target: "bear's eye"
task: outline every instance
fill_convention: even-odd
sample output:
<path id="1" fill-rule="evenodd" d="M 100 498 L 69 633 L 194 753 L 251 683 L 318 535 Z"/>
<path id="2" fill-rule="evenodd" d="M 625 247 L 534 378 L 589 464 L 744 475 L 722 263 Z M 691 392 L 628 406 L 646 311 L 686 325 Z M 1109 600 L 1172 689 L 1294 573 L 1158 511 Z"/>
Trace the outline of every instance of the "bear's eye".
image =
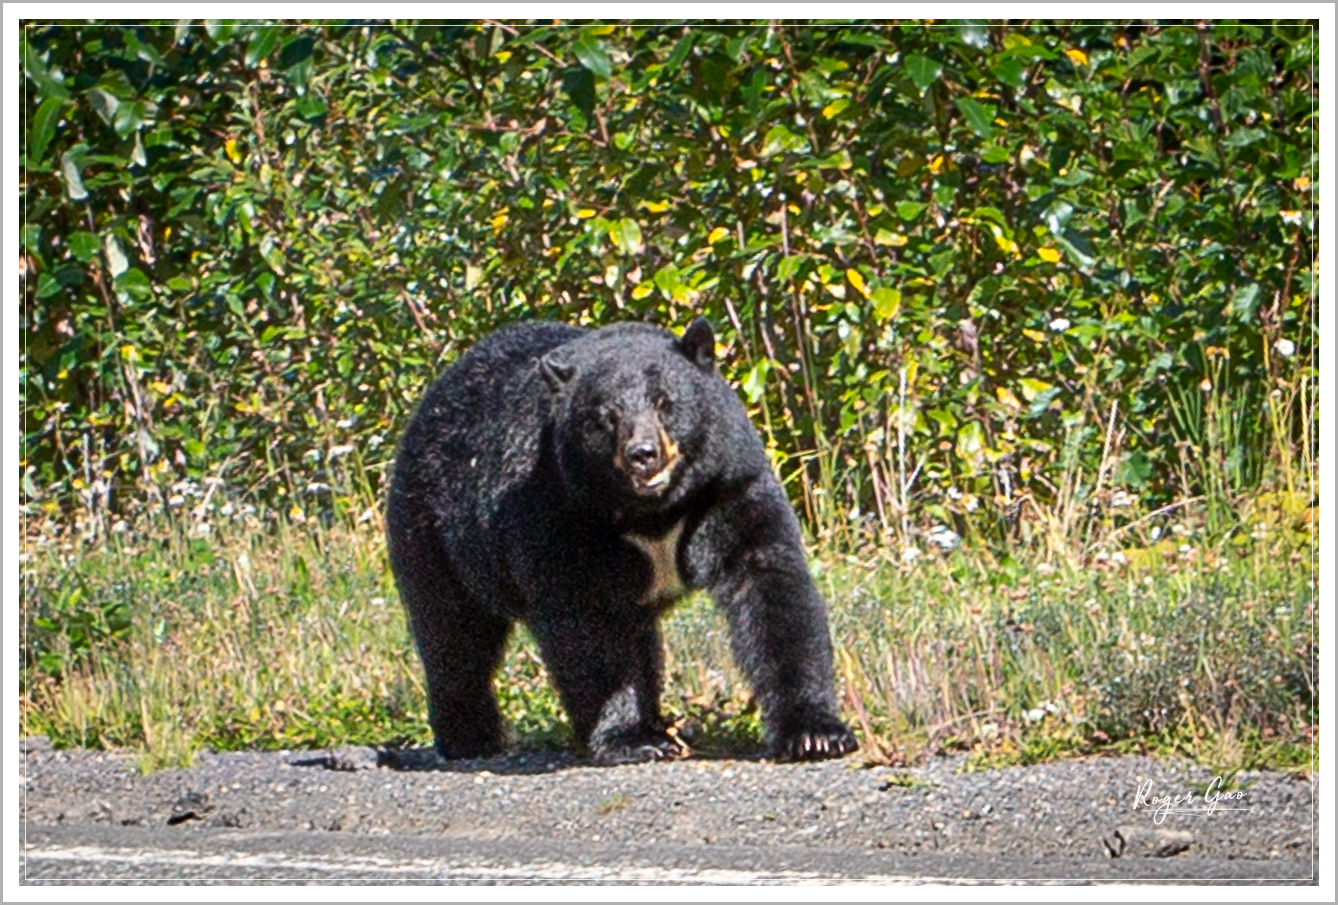
<path id="1" fill-rule="evenodd" d="M 661 415 L 667 416 L 673 412 L 673 402 L 666 394 L 660 393 L 655 396 L 653 401 L 656 409 Z"/>
<path id="2" fill-rule="evenodd" d="M 600 413 L 600 423 L 605 429 L 611 433 L 616 432 L 618 421 L 618 416 L 616 411 L 612 409 L 603 409 Z"/>

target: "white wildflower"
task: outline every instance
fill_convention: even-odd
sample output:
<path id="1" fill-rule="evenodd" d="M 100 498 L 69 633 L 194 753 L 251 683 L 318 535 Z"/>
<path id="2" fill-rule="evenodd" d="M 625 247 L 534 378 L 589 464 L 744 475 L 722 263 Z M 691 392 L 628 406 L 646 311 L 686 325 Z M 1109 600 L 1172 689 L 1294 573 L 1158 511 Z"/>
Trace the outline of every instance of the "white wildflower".
<path id="1" fill-rule="evenodd" d="M 955 532 L 943 525 L 937 525 L 928 533 L 927 540 L 946 552 L 959 546 L 960 538 Z"/>
<path id="2" fill-rule="evenodd" d="M 1071 323 L 1067 318 L 1059 317 L 1053 320 L 1049 323 L 1049 327 L 1056 332 L 1062 332 L 1067 330 L 1071 327 Z"/>
<path id="3" fill-rule="evenodd" d="M 1281 210 L 1280 215 L 1284 222 L 1289 225 L 1300 226 L 1302 219 L 1302 212 L 1298 210 Z"/>
<path id="4" fill-rule="evenodd" d="M 337 445 L 330 450 L 328 458 L 332 460 L 348 454 L 352 452 L 354 448 L 351 444 Z"/>
<path id="5" fill-rule="evenodd" d="M 909 545 L 902 548 L 901 553 L 901 559 L 903 563 L 911 563 L 921 555 L 921 551 L 913 546 Z"/>
<path id="6" fill-rule="evenodd" d="M 1295 346 L 1292 341 L 1285 339 L 1278 339 L 1274 344 L 1275 349 L 1282 357 L 1291 357 L 1295 352 Z"/>

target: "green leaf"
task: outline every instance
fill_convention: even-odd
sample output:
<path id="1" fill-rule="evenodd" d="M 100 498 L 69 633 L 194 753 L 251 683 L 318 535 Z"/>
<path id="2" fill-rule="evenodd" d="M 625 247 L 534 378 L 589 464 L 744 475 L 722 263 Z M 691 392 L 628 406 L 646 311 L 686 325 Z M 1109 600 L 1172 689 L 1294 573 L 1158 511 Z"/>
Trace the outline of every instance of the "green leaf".
<path id="1" fill-rule="evenodd" d="M 799 255 L 790 255 L 782 259 L 777 266 L 777 279 L 783 281 L 788 280 L 797 274 L 805 261 L 805 256 Z"/>
<path id="2" fill-rule="evenodd" d="M 994 105 L 983 104 L 971 98 L 964 98 L 955 99 L 955 104 L 964 116 L 970 128 L 980 137 L 987 140 L 991 138 L 994 132 L 992 123 L 996 110 Z"/>
<path id="3" fill-rule="evenodd" d="M 116 112 L 120 105 L 120 100 L 113 94 L 102 87 L 92 87 L 86 94 L 90 103 L 99 116 L 109 125 L 113 124 Z"/>
<path id="4" fill-rule="evenodd" d="M 101 245 L 99 238 L 92 233 L 85 231 L 76 231 L 68 237 L 68 243 L 70 250 L 80 262 L 87 263 L 95 257 Z"/>
<path id="5" fill-rule="evenodd" d="M 956 27 L 958 38 L 965 44 L 978 50 L 982 50 L 988 48 L 990 44 L 987 27 L 987 23 L 981 20 L 966 20 Z"/>
<path id="6" fill-rule="evenodd" d="M 574 43 L 572 49 L 577 58 L 584 67 L 600 79 L 607 80 L 611 75 L 611 61 L 601 41 L 585 34 L 581 39 Z"/>
<path id="7" fill-rule="evenodd" d="M 1146 454 L 1141 451 L 1136 451 L 1125 456 L 1121 465 L 1117 481 L 1124 485 L 1140 488 L 1146 485 L 1152 473 L 1152 463 Z"/>
<path id="8" fill-rule="evenodd" d="M 901 299 L 901 294 L 898 290 L 888 287 L 879 287 L 870 294 L 873 302 L 875 318 L 881 322 L 885 322 L 895 317 L 900 309 Z"/>
<path id="9" fill-rule="evenodd" d="M 248 43 L 245 58 L 247 65 L 253 67 L 259 62 L 267 57 L 277 44 L 283 30 L 276 26 L 257 26 Z"/>
<path id="10" fill-rule="evenodd" d="M 608 231 L 610 238 L 624 255 L 639 255 L 643 249 L 642 233 L 638 223 L 630 218 L 625 218 L 611 224 Z"/>
<path id="11" fill-rule="evenodd" d="M 1067 222 L 1075 210 L 1072 204 L 1063 200 L 1056 200 L 1046 210 L 1044 216 L 1048 230 L 1053 235 L 1057 236 L 1061 235 Z"/>
<path id="12" fill-rule="evenodd" d="M 64 104 L 64 98 L 52 97 L 44 101 L 34 115 L 28 145 L 28 159 L 35 166 L 41 164 L 48 146 L 54 135 L 59 116 Z"/>
<path id="13" fill-rule="evenodd" d="M 69 93 L 62 81 L 58 81 L 50 72 L 41 57 L 25 40 L 22 45 L 22 54 L 25 73 L 38 88 L 38 98 L 42 101 L 52 98 L 68 98 Z"/>
<path id="14" fill-rule="evenodd" d="M 146 108 L 142 102 L 135 101 L 118 105 L 114 118 L 113 125 L 118 136 L 124 138 L 136 131 L 145 120 Z"/>
<path id="15" fill-rule="evenodd" d="M 937 61 L 931 58 L 915 54 L 909 54 L 905 60 L 905 67 L 907 72 L 919 93 L 923 95 L 926 89 L 938 78 L 942 71 L 942 65 Z"/>
<path id="16" fill-rule="evenodd" d="M 300 115 L 309 120 L 318 118 L 326 113 L 327 106 L 325 101 L 314 93 L 308 93 L 297 100 L 295 105 Z"/>
<path id="17" fill-rule="evenodd" d="M 61 162 L 62 173 L 65 182 L 67 193 L 72 200 L 78 201 L 87 198 L 88 194 L 82 181 L 80 169 L 73 152 L 67 151 L 62 155 Z"/>
<path id="18" fill-rule="evenodd" d="M 1007 56 L 995 62 L 991 68 L 994 74 L 1004 83 L 1016 89 L 1022 89 L 1026 87 L 1026 68 L 1021 61 L 1011 56 Z"/>
<path id="19" fill-rule="evenodd" d="M 593 75 L 589 70 L 579 67 L 571 67 L 565 72 L 562 83 L 563 89 L 583 116 L 587 123 L 593 111 L 595 96 L 595 84 Z"/>
<path id="20" fill-rule="evenodd" d="M 1051 403 L 1063 389 L 1059 387 L 1052 387 L 1036 395 L 1024 416 L 1028 420 L 1033 420 L 1044 414 L 1049 408 Z"/>
<path id="21" fill-rule="evenodd" d="M 116 236 L 109 234 L 105 236 L 103 244 L 109 272 L 114 278 L 126 271 L 129 266 L 128 260 Z"/>
<path id="22" fill-rule="evenodd" d="M 1007 148 L 997 145 L 992 145 L 981 155 L 981 159 L 986 163 L 991 164 L 996 164 L 1003 163 L 1009 160 L 1011 156 Z"/>
<path id="23" fill-rule="evenodd" d="M 688 32 L 677 42 L 665 64 L 665 72 L 669 74 L 676 73 L 686 59 L 692 48 L 694 41 L 694 36 L 692 32 Z"/>
<path id="24" fill-rule="evenodd" d="M 896 203 L 895 207 L 899 217 L 904 221 L 912 221 L 918 217 L 923 211 L 927 205 L 921 202 L 901 201 Z"/>
<path id="25" fill-rule="evenodd" d="M 756 404 L 762 399 L 766 388 L 766 379 L 771 369 L 771 363 L 769 359 L 759 359 L 743 379 L 741 386 L 750 404 Z"/>
<path id="26" fill-rule="evenodd" d="M 1261 296 L 1260 286 L 1256 283 L 1250 283 L 1236 289 L 1230 300 L 1230 308 L 1233 315 L 1241 322 L 1249 322 L 1253 317 Z"/>

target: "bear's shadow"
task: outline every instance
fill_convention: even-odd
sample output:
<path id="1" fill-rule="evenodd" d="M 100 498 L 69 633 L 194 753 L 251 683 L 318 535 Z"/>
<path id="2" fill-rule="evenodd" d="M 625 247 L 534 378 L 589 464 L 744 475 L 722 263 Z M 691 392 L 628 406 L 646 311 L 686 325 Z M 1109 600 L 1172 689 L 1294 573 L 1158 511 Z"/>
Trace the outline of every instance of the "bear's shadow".
<path id="1" fill-rule="evenodd" d="M 433 747 L 414 747 L 406 748 L 380 747 L 376 749 L 364 749 L 364 763 L 351 766 L 342 751 L 314 753 L 308 756 L 294 758 L 289 761 L 290 766 L 341 771 L 377 767 L 402 772 L 488 773 L 495 775 L 529 775 L 548 774 L 580 767 L 601 767 L 593 759 L 564 750 L 534 749 L 515 749 L 487 758 L 449 760 L 440 756 Z M 766 756 L 759 752 L 714 752 L 694 751 L 688 759 L 699 761 L 762 761 Z"/>

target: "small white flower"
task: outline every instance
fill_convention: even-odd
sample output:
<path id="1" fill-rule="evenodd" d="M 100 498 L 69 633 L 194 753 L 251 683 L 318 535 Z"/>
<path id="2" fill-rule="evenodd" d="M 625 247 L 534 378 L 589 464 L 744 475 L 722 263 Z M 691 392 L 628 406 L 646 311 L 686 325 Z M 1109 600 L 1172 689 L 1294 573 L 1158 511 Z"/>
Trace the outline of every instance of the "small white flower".
<path id="1" fill-rule="evenodd" d="M 378 434 L 369 438 L 368 443 L 369 447 L 374 450 L 378 448 L 385 442 L 384 437 Z"/>
<path id="2" fill-rule="evenodd" d="M 1282 357 L 1291 357 L 1295 352 L 1295 346 L 1292 341 L 1285 339 L 1278 339 L 1274 344 L 1275 349 Z"/>
<path id="3" fill-rule="evenodd" d="M 1118 490 L 1112 496 L 1110 502 L 1111 508 L 1120 508 L 1130 506 L 1136 502 L 1136 498 L 1122 490 Z"/>
<path id="4" fill-rule="evenodd" d="M 1061 317 L 1053 319 L 1049 324 L 1049 327 L 1056 332 L 1062 332 L 1067 330 L 1071 327 L 1071 323 L 1068 319 Z"/>
<path id="5" fill-rule="evenodd" d="M 354 446 L 346 444 L 333 447 L 329 453 L 329 459 L 332 460 L 353 452 Z"/>
<path id="6" fill-rule="evenodd" d="M 372 597 L 369 602 L 372 606 L 383 606 L 386 602 L 384 598 L 380 597 Z"/>
<path id="7" fill-rule="evenodd" d="M 1128 559 L 1123 551 L 1117 551 L 1110 556 L 1110 561 L 1118 565 L 1124 565 L 1128 563 Z"/>
<path id="8" fill-rule="evenodd" d="M 303 459 L 319 462 L 321 455 L 320 449 L 312 449 L 305 453 Z"/>
<path id="9" fill-rule="evenodd" d="M 1027 720 L 1031 722 L 1038 722 L 1045 718 L 1046 713 L 1043 709 L 1035 708 L 1028 711 L 1025 715 Z"/>
<path id="10" fill-rule="evenodd" d="M 1302 218 L 1302 212 L 1295 210 L 1282 210 L 1279 214 L 1285 223 L 1291 225 L 1300 225 Z"/>
<path id="11" fill-rule="evenodd" d="M 355 418 L 347 418 L 336 422 L 336 426 L 341 429 L 347 429 L 352 427 L 355 422 Z"/>
<path id="12" fill-rule="evenodd" d="M 916 547 L 908 545 L 902 548 L 901 553 L 901 562 L 908 563 L 912 562 L 921 555 L 921 551 Z"/>
<path id="13" fill-rule="evenodd" d="M 1042 575 L 1052 575 L 1055 571 L 1055 567 L 1051 563 L 1045 562 L 1037 566 L 1037 572 Z"/>
<path id="14" fill-rule="evenodd" d="M 1151 531 L 1150 535 L 1152 540 L 1157 541 L 1161 536 L 1162 532 L 1162 528 L 1159 526 L 1154 526 Z"/>
<path id="15" fill-rule="evenodd" d="M 168 501 L 170 506 L 177 507 L 184 504 L 184 497 L 179 494 L 175 494 L 170 497 Z"/>
<path id="16" fill-rule="evenodd" d="M 955 532 L 942 525 L 937 525 L 928 533 L 927 540 L 945 551 L 952 550 L 958 546 L 960 538 Z"/>

